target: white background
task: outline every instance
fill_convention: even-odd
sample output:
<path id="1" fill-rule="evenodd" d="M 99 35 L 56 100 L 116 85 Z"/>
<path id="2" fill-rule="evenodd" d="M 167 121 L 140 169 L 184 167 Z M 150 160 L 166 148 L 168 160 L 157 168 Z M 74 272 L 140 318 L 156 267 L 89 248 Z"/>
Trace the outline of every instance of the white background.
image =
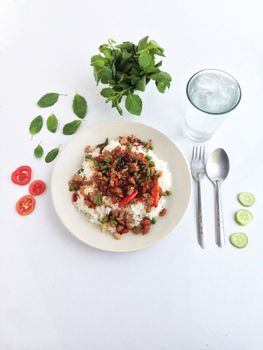
<path id="1" fill-rule="evenodd" d="M 262 179 L 263 173 L 262 150 L 263 40 L 262 1 L 223 0 L 129 1 L 52 1 L 0 0 L 0 73 L 1 163 L 0 182 L 1 186 L 0 267 L 0 350 L 73 350 L 78 349 L 179 350 L 259 350 L 263 349 Z M 207 250 L 201 250 L 196 242 L 194 196 L 188 211 L 178 228 L 159 244 L 144 251 L 125 254 L 117 254 L 101 252 L 83 245 L 66 232 L 53 211 L 49 190 L 43 197 L 37 199 L 37 207 L 34 213 L 26 218 L 15 214 L 14 206 L 17 199 L 26 193 L 27 189 L 12 185 L 9 174 L 20 164 L 31 164 L 35 178 L 42 178 L 49 184 L 53 164 L 48 165 L 33 158 L 32 150 L 40 140 L 46 149 L 68 142 L 68 137 L 43 133 L 31 141 L 27 129 L 29 121 L 41 112 L 45 117 L 53 110 L 63 122 L 72 120 L 71 99 L 76 91 L 84 95 L 89 102 L 89 113 L 83 129 L 101 121 L 120 118 L 104 101 L 95 85 L 89 61 L 99 45 L 111 37 L 120 42 L 126 40 L 136 41 L 148 34 L 165 48 L 164 69 L 171 73 L 173 81 L 170 91 L 162 96 L 151 85 L 143 95 L 144 106 L 142 116 L 137 119 L 160 129 L 174 139 L 189 158 L 192 144 L 182 136 L 181 124 L 185 103 L 185 86 L 188 79 L 194 72 L 204 68 L 220 68 L 233 74 L 241 84 L 243 96 L 241 104 L 207 145 L 208 152 L 217 147 L 225 148 L 231 160 L 231 172 L 223 187 L 223 199 L 226 236 L 241 229 L 233 222 L 233 213 L 240 207 L 236 200 L 238 191 L 251 191 L 257 195 L 257 201 L 252 210 L 256 220 L 243 230 L 249 237 L 249 246 L 243 250 L 234 249 L 228 242 L 224 249 L 217 248 L 214 241 L 213 208 L 213 188 L 208 179 L 204 181 L 207 226 L 209 234 L 209 244 Z M 35 104 L 41 95 L 50 91 L 68 93 L 51 109 L 40 111 Z M 135 118 L 126 114 L 127 120 Z"/>

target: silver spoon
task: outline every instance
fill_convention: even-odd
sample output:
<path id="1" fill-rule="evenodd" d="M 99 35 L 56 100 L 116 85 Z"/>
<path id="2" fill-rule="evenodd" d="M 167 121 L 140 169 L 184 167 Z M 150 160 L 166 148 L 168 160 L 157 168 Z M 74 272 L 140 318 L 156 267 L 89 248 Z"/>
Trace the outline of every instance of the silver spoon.
<path id="1" fill-rule="evenodd" d="M 223 247 L 225 242 L 225 241 L 222 212 L 221 197 L 221 192 L 220 190 L 221 184 L 227 176 L 230 168 L 229 159 L 226 153 L 223 149 L 219 148 L 219 149 L 214 150 L 207 161 L 206 170 L 207 175 L 215 187 L 215 216 L 216 238 L 216 243 L 219 247 Z"/>

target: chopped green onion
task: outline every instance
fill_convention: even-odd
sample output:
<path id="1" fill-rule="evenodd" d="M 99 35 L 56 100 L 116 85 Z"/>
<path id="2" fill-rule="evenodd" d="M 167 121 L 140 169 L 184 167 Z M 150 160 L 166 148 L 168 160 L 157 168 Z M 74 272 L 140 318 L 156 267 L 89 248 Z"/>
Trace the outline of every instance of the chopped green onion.
<path id="1" fill-rule="evenodd" d="M 149 164 L 150 167 L 154 167 L 155 165 L 155 164 L 152 160 Z"/>
<path id="2" fill-rule="evenodd" d="M 128 143 L 128 148 L 131 150 L 133 147 L 134 146 L 130 143 Z"/>
<path id="3" fill-rule="evenodd" d="M 153 146 L 152 145 L 148 148 L 151 150 L 153 150 Z"/>
<path id="4" fill-rule="evenodd" d="M 147 168 L 146 171 L 146 176 L 149 177 L 150 177 L 150 168 Z"/>
<path id="5" fill-rule="evenodd" d="M 172 191 L 167 191 L 169 190 L 165 191 L 165 195 L 168 196 L 172 195 Z"/>
<path id="6" fill-rule="evenodd" d="M 147 154 L 145 157 L 147 160 L 151 160 L 153 158 L 151 156 Z"/>
<path id="7" fill-rule="evenodd" d="M 104 162 L 109 163 L 110 163 L 111 160 L 108 158 L 104 158 Z"/>
<path id="8" fill-rule="evenodd" d="M 144 141 L 143 144 L 144 148 L 146 146 L 148 142 L 146 141 Z"/>
<path id="9" fill-rule="evenodd" d="M 154 224 L 158 221 L 157 220 L 154 216 L 151 220 L 151 223 Z"/>
<path id="10" fill-rule="evenodd" d="M 102 172 L 103 170 L 107 170 L 108 168 L 108 166 L 106 165 L 102 165 L 101 168 Z"/>
<path id="11" fill-rule="evenodd" d="M 102 203 L 102 196 L 100 195 L 96 195 L 95 200 L 96 205 L 100 206 Z"/>
<path id="12" fill-rule="evenodd" d="M 117 226 L 118 222 L 114 220 L 111 220 L 110 223 L 112 226 Z"/>
<path id="13" fill-rule="evenodd" d="M 98 166 L 99 164 L 99 162 L 95 160 L 93 162 L 94 166 Z"/>
<path id="14" fill-rule="evenodd" d="M 105 224 L 109 222 L 108 218 L 104 217 L 106 218 L 104 218 L 101 220 L 101 224 Z"/>
<path id="15" fill-rule="evenodd" d="M 77 187 L 75 183 L 71 183 L 73 184 L 70 184 L 70 191 L 75 191 Z"/>
<path id="16" fill-rule="evenodd" d="M 85 159 L 91 159 L 92 158 L 92 154 L 86 154 L 85 157 Z"/>

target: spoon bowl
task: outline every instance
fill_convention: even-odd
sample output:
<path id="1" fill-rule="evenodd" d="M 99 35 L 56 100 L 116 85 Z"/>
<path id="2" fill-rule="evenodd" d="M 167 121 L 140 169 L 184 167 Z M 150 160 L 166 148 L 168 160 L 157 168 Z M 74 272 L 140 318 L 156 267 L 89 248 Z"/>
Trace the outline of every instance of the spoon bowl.
<path id="1" fill-rule="evenodd" d="M 220 148 L 219 148 L 215 150 L 214 150 L 210 156 L 207 162 L 206 168 L 206 172 L 208 177 L 213 183 L 217 182 L 221 183 L 225 180 L 228 175 L 230 167 L 229 159 L 227 154 L 224 149 Z"/>

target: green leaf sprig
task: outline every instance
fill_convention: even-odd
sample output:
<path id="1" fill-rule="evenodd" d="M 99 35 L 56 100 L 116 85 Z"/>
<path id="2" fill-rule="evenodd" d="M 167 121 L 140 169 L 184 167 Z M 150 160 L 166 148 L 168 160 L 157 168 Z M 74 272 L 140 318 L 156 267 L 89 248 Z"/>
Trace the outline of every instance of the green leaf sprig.
<path id="1" fill-rule="evenodd" d="M 116 108 L 120 115 L 122 115 L 121 101 L 123 97 L 126 97 L 125 106 L 129 113 L 136 115 L 140 115 L 142 110 L 142 101 L 139 95 L 135 94 L 135 91 L 145 91 L 147 85 L 151 80 L 155 81 L 155 84 L 159 92 L 164 93 L 170 86 L 172 78 L 167 72 L 161 71 L 159 67 L 162 65 L 162 61 L 156 61 L 156 56 L 160 56 L 164 57 L 164 50 L 155 41 L 151 40 L 146 36 L 139 41 L 137 45 L 127 41 L 117 46 L 114 40 L 110 39 L 107 44 L 104 44 L 99 47 L 100 54 L 92 56 L 91 61 L 91 66 L 93 66 L 94 77 L 97 83 L 107 84 L 109 87 L 102 89 L 101 94 L 105 99 L 106 103 L 111 102 L 113 108 Z"/>

